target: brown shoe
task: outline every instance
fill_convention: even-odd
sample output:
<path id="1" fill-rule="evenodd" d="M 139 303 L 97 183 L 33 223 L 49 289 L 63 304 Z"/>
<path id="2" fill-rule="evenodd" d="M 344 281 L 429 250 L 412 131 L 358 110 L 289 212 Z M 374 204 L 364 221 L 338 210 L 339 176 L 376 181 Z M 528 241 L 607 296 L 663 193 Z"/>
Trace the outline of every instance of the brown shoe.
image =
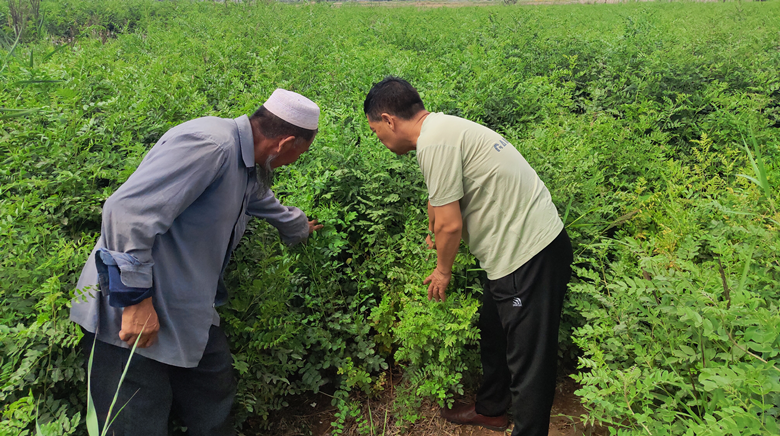
<path id="1" fill-rule="evenodd" d="M 495 417 L 490 417 L 479 414 L 475 411 L 475 404 L 469 404 L 465 405 L 457 405 L 451 409 L 441 409 L 441 416 L 446 420 L 456 424 L 467 425 L 474 425 L 479 426 L 496 431 L 504 431 L 508 426 L 508 419 L 506 414 Z"/>

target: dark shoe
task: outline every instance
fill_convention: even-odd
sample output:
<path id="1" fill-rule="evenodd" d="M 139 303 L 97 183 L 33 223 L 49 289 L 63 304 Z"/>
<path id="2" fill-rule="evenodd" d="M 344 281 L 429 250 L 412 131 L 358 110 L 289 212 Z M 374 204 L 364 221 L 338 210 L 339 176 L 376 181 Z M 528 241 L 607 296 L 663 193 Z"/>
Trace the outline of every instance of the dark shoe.
<path id="1" fill-rule="evenodd" d="M 467 405 L 457 405 L 451 409 L 441 409 L 441 416 L 446 420 L 456 424 L 467 425 L 474 425 L 497 431 L 504 431 L 508 426 L 508 419 L 506 414 L 495 417 L 490 417 L 479 414 L 475 411 L 475 404 L 469 404 Z"/>

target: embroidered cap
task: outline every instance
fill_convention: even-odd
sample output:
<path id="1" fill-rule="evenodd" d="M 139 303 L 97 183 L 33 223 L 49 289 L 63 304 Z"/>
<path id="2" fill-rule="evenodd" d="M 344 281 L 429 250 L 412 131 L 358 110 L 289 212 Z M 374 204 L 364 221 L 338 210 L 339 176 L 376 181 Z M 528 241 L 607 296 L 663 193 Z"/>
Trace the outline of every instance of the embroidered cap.
<path id="1" fill-rule="evenodd" d="M 277 88 L 263 105 L 269 111 L 283 120 L 298 127 L 310 130 L 317 130 L 320 110 L 317 104 L 305 97 L 297 93 L 283 89 Z"/>

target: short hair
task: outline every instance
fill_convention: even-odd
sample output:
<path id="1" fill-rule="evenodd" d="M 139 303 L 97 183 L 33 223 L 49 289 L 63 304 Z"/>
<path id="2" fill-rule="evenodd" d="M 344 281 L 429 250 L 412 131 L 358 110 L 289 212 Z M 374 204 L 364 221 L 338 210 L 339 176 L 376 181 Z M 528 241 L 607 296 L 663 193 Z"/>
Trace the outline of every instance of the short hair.
<path id="1" fill-rule="evenodd" d="M 311 141 L 317 132 L 317 129 L 312 130 L 299 127 L 292 124 L 280 118 L 261 105 L 252 115 L 250 119 L 257 121 L 260 132 L 265 138 L 274 139 L 283 136 L 292 136 L 296 138 L 296 141 L 301 140 L 307 142 Z"/>
<path id="2" fill-rule="evenodd" d="M 406 81 L 398 77 L 392 76 L 388 76 L 381 81 L 375 84 L 368 93 L 364 102 L 364 112 L 371 121 L 377 121 L 381 119 L 381 114 L 386 113 L 393 115 L 405 120 L 411 119 L 415 115 L 421 111 L 426 110 L 420 96 L 416 89 Z"/>

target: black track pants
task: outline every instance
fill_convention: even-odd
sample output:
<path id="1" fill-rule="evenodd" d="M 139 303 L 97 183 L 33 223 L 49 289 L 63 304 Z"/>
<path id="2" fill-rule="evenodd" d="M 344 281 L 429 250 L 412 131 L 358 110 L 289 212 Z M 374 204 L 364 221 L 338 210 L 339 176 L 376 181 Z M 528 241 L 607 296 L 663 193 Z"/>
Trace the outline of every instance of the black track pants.
<path id="1" fill-rule="evenodd" d="M 168 436 L 169 416 L 173 411 L 188 429 L 187 435 L 210 436 L 234 435 L 234 430 L 230 417 L 236 387 L 232 367 L 232 359 L 226 337 L 220 328 L 212 325 L 204 355 L 196 368 L 182 368 L 168 365 L 134 354 L 112 413 L 116 418 L 109 428 L 108 435 L 121 436 Z M 119 380 L 130 353 L 128 349 L 96 341 L 91 380 L 92 393 L 101 430 L 105 424 L 105 419 Z M 81 344 L 88 359 L 94 338 L 93 334 L 86 332 Z M 124 409 L 119 411 L 126 402 Z"/>
<path id="2" fill-rule="evenodd" d="M 515 426 L 512 436 L 544 436 L 548 434 L 549 418 L 554 396 L 557 370 L 558 332 L 563 300 L 571 274 L 571 265 L 573 258 L 570 240 L 564 229 L 559 236 L 543 250 L 514 272 L 497 280 L 489 280 L 483 295 L 483 304 L 480 314 L 481 344 L 481 358 L 484 374 L 482 384 L 477 394 L 476 412 L 486 416 L 499 416 L 506 412 L 511 400 Z"/>

